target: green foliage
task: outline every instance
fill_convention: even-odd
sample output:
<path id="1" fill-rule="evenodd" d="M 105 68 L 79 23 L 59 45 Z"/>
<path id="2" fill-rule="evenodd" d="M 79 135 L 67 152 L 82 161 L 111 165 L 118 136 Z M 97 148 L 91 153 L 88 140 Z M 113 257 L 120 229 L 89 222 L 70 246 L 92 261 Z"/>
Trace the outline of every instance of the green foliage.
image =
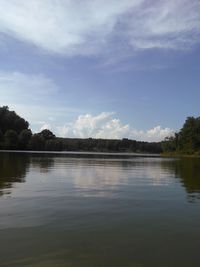
<path id="1" fill-rule="evenodd" d="M 179 133 L 176 133 L 174 137 L 170 137 L 168 138 L 162 143 L 163 151 L 168 153 L 169 152 L 174 152 L 177 154 L 186 154 L 190 155 L 192 154 L 199 155 L 200 153 L 200 117 L 195 118 L 193 117 L 188 117 Z"/>
<path id="2" fill-rule="evenodd" d="M 178 149 L 181 151 L 183 151 L 190 154 L 196 151 L 200 151 L 200 117 L 195 118 L 193 117 L 188 117 L 185 122 L 182 129 L 180 130 L 179 135 L 179 145 Z"/>
<path id="3" fill-rule="evenodd" d="M 18 135 L 22 130 L 27 129 L 28 129 L 29 125 L 29 123 L 19 116 L 13 111 L 9 111 L 9 108 L 6 106 L 2 106 L 4 107 L 0 107 L 0 128 L 3 134 L 8 130 L 13 130 L 17 132 Z"/>
<path id="4" fill-rule="evenodd" d="M 8 107 L 6 106 L 2 106 L 4 107 L 0 107 L 0 148 L 7 149 L 26 149 L 26 147 L 28 140 L 26 143 L 25 141 L 28 137 L 25 138 L 25 135 L 29 136 L 30 134 L 30 129 L 29 131 L 28 129 L 29 123 L 22 118 L 13 111 L 10 111 Z"/>
<path id="5" fill-rule="evenodd" d="M 62 142 L 58 139 L 53 139 L 49 140 L 46 140 L 45 143 L 45 150 L 48 151 L 62 151 Z"/>
<path id="6" fill-rule="evenodd" d="M 42 131 L 38 134 L 41 135 L 44 139 L 45 140 L 50 140 L 55 139 L 55 136 L 50 130 L 46 129 Z"/>
<path id="7" fill-rule="evenodd" d="M 129 152 L 158 153 L 162 153 L 161 142 L 155 143 L 142 142 L 133 140 L 125 139 L 121 140 L 113 139 L 96 139 L 90 138 L 86 139 L 68 138 L 61 138 L 59 139 L 62 143 L 62 150 L 69 151 L 81 151 L 102 152 Z"/>
<path id="8" fill-rule="evenodd" d="M 7 130 L 4 136 L 4 140 L 5 148 L 8 149 L 16 149 L 18 145 L 18 136 L 16 131 L 12 130 Z"/>
<path id="9" fill-rule="evenodd" d="M 44 150 L 45 146 L 45 139 L 41 136 L 43 135 L 37 134 L 33 134 L 35 135 L 32 135 L 30 142 L 30 149 L 33 150 L 40 151 Z"/>
<path id="10" fill-rule="evenodd" d="M 176 151 L 176 141 L 175 136 L 173 136 L 169 137 L 165 138 L 165 139 L 162 143 L 162 147 L 163 151 L 170 153 Z"/>
<path id="11" fill-rule="evenodd" d="M 24 129 L 24 131 L 23 129 L 19 135 L 18 140 L 19 138 L 19 148 L 23 150 L 26 149 L 30 148 L 29 147 L 29 143 L 31 139 L 32 133 L 30 129 Z"/>
<path id="12" fill-rule="evenodd" d="M 0 128 L 0 143 L 3 139 L 3 133 Z"/>

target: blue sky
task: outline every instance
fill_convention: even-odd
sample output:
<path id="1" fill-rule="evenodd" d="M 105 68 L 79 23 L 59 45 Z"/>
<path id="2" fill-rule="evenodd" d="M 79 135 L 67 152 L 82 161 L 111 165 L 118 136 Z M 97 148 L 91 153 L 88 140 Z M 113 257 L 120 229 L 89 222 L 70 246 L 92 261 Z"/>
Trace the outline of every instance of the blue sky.
<path id="1" fill-rule="evenodd" d="M 200 2 L 196 0 L 126 0 L 122 1 L 114 0 L 46 0 L 42 1 L 38 0 L 0 0 L 0 105 L 7 105 L 29 121 L 34 133 L 48 127 L 59 136 L 78 137 L 121 138 L 126 137 L 139 140 L 158 141 L 169 135 L 174 131 L 179 130 L 187 116 L 199 116 L 200 82 L 199 66 L 200 58 Z"/>

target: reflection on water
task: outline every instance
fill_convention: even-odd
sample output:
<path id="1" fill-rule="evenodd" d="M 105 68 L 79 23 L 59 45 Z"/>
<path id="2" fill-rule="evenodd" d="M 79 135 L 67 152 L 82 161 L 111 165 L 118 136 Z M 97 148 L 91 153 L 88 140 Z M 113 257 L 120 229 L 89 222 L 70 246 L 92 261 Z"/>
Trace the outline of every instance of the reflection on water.
<path id="1" fill-rule="evenodd" d="M 188 195 L 188 200 L 190 201 L 194 201 L 200 199 L 200 159 L 198 158 L 183 158 L 178 160 L 164 161 L 161 162 L 162 167 L 163 171 L 165 169 L 174 174 L 174 177 L 179 180 L 181 184 L 185 189 Z"/>
<path id="2" fill-rule="evenodd" d="M 7 267 L 78 267 L 180 267 L 195 267 L 199 265 L 200 229 L 199 225 L 200 217 L 200 159 L 167 159 L 146 157 L 98 158 L 57 155 L 0 153 L 0 257 L 0 267 Z"/>
<path id="3" fill-rule="evenodd" d="M 32 155 L 20 153 L 0 153 L 0 195 L 11 193 L 11 188 L 17 183 L 25 182 L 26 174 L 30 169 L 39 171 L 41 173 L 53 173 L 54 175 L 58 174 L 56 178 L 60 182 L 66 180 L 66 177 L 73 177 L 74 186 L 84 191 L 82 193 L 88 194 L 84 190 L 91 194 L 97 194 L 102 196 L 106 193 L 106 188 L 113 189 L 123 184 L 126 184 L 130 182 L 130 171 L 132 182 L 137 186 L 144 182 L 144 179 L 140 179 L 140 177 L 146 178 L 146 185 L 150 184 L 156 186 L 162 185 L 162 186 L 174 183 L 178 180 L 185 189 L 190 200 L 200 198 L 200 159 L 194 159 L 190 158 L 184 159 L 171 159 L 149 158 L 142 158 L 138 157 L 134 158 L 118 159 L 108 158 L 104 159 L 80 158 L 80 156 L 73 155 L 73 158 L 63 156 L 46 155 L 41 154 L 37 155 L 33 154 Z"/>
<path id="4" fill-rule="evenodd" d="M 177 176 L 181 178 L 180 179 L 182 184 L 186 190 L 190 199 L 192 200 L 199 199 L 200 199 L 200 160 L 198 159 L 185 159 L 180 161 L 177 164 L 177 170 L 176 168 Z"/>
<path id="5" fill-rule="evenodd" d="M 35 156 L 32 156 L 31 159 L 31 163 L 32 167 L 37 168 L 39 168 L 40 172 L 43 173 L 48 173 L 54 165 L 54 161 L 55 161 L 54 157 L 50 157 L 45 155 L 46 154 L 42 155 L 42 153 L 39 157 Z"/>
<path id="6" fill-rule="evenodd" d="M 29 167 L 29 157 L 25 156 L 22 154 L 17 155 L 10 153 L 5 153 L 0 155 L 0 196 L 3 194 L 9 194 L 12 192 L 8 189 L 11 189 L 15 183 L 20 183 L 25 182 L 25 177 Z"/>

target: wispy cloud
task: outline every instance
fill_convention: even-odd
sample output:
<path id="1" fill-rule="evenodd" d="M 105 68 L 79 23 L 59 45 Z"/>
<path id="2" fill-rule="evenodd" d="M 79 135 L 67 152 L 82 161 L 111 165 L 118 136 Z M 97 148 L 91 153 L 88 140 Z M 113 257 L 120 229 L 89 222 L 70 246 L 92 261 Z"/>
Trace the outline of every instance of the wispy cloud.
<path id="1" fill-rule="evenodd" d="M 55 119 L 59 118 L 61 121 L 63 114 L 68 115 L 73 113 L 78 114 L 82 111 L 70 106 L 62 106 L 58 97 L 59 95 L 62 100 L 62 92 L 55 82 L 52 79 L 40 74 L 29 74 L 18 72 L 0 72 L 0 105 L 8 105 L 12 111 L 13 108 L 14 110 L 29 121 L 33 127 L 33 130 L 37 128 L 38 121 L 46 121 L 47 119 L 51 122 Z"/>
<path id="2" fill-rule="evenodd" d="M 160 126 L 160 125 L 146 131 L 136 129 L 127 124 L 122 123 L 119 119 L 114 116 L 116 114 L 107 112 L 103 112 L 95 116 L 91 114 L 80 115 L 74 122 L 65 125 L 61 127 L 56 128 L 49 124 L 44 124 L 41 129 L 47 128 L 55 131 L 59 136 L 66 137 L 72 137 L 87 138 L 91 137 L 96 138 L 116 139 L 127 138 L 134 139 L 144 141 L 160 141 L 164 139 L 164 138 L 173 134 L 173 130 L 169 128 L 164 128 Z"/>
<path id="3" fill-rule="evenodd" d="M 55 83 L 50 79 L 42 75 L 38 75 L 28 74 L 17 72 L 0 72 L 0 86 L 1 102 L 7 103 L 12 101 L 14 102 L 23 103 L 32 102 L 30 103 L 38 102 L 44 102 L 48 98 L 58 93 L 59 89 Z"/>
<path id="4" fill-rule="evenodd" d="M 200 4 L 199 0 L 138 0 L 87 0 L 83 1 L 73 0 L 46 0 L 42 1 L 38 0 L 0 0 L 0 32 L 18 39 L 32 44 L 49 52 L 62 53 L 69 56 L 76 55 L 108 55 L 113 50 L 122 54 L 133 52 L 138 50 L 155 49 L 187 49 L 200 42 Z"/>

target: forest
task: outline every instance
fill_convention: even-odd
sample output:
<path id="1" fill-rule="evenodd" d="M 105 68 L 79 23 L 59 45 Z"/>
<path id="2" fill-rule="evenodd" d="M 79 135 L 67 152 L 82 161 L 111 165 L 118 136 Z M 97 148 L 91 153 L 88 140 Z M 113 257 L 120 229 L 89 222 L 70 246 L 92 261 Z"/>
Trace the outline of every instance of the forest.
<path id="1" fill-rule="evenodd" d="M 187 118 L 180 132 L 174 134 L 174 136 L 168 137 L 163 142 L 145 142 L 133 140 L 125 138 L 121 140 L 117 139 L 100 139 L 88 138 L 84 139 L 76 138 L 64 138 L 56 137 L 50 130 L 46 129 L 38 133 L 33 133 L 29 127 L 29 123 L 24 119 L 17 115 L 15 111 L 10 111 L 7 106 L 0 107 L 0 150 L 21 150 L 44 151 L 78 151 L 101 152 L 124 152 L 147 153 L 162 153 L 199 154 L 200 150 L 200 117 L 195 118 L 191 117 Z"/>
<path id="2" fill-rule="evenodd" d="M 200 156 L 200 117 L 188 117 L 185 122 L 183 126 L 180 130 L 180 131 L 174 134 L 174 136 L 168 137 L 162 142 L 162 149 L 164 153 L 166 153 L 174 155 L 195 155 Z"/>

